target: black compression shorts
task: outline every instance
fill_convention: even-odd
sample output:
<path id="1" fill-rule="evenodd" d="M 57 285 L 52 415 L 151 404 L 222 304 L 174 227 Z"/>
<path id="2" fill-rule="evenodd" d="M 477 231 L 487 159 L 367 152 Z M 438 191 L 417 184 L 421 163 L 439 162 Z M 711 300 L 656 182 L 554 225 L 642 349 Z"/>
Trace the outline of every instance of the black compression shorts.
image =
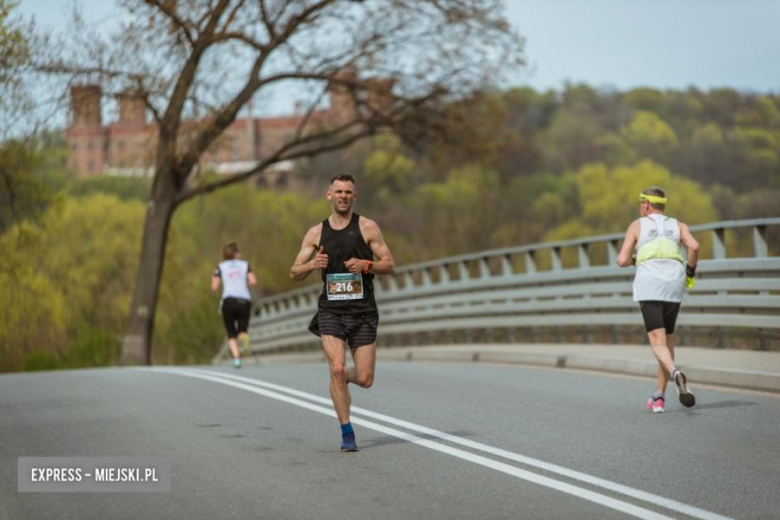
<path id="1" fill-rule="evenodd" d="M 250 301 L 241 299 L 228 297 L 223 300 L 222 305 L 222 314 L 228 338 L 232 339 L 236 338 L 239 334 L 247 332 L 252 306 Z"/>
<path id="2" fill-rule="evenodd" d="M 346 341 L 351 349 L 376 343 L 379 318 L 378 313 L 342 314 L 333 313 L 321 310 L 312 319 L 308 329 L 317 336 L 327 335 L 333 336 Z"/>
<path id="3" fill-rule="evenodd" d="M 640 301 L 640 307 L 644 320 L 647 333 L 648 332 L 659 329 L 664 328 L 668 336 L 674 333 L 676 322 L 680 308 L 680 302 L 656 301 Z"/>

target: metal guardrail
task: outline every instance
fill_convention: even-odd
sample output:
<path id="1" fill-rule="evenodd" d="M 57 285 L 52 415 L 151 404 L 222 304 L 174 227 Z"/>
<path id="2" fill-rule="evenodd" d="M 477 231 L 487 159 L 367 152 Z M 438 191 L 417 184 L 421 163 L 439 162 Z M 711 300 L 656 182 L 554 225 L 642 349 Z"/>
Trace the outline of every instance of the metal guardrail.
<path id="1" fill-rule="evenodd" d="M 465 254 L 401 267 L 393 275 L 375 278 L 375 293 L 380 312 L 380 345 L 473 341 L 476 333 L 490 341 L 574 341 L 625 342 L 627 336 L 643 343 L 644 331 L 637 305 L 632 300 L 633 268 L 616 268 L 617 256 L 623 233 Z M 767 237 L 780 236 L 780 218 L 720 222 L 690 227 L 703 243 L 695 288 L 686 296 L 678 323 L 684 343 L 689 343 L 692 335 L 704 334 L 706 345 L 728 346 L 732 336 L 753 337 L 761 349 L 780 337 L 780 259 L 774 242 L 771 249 Z M 320 343 L 306 328 L 315 311 L 323 284 L 319 283 L 258 301 L 250 327 L 251 353 L 256 354 L 312 348 Z M 710 235 L 709 244 L 702 239 L 702 232 Z"/>

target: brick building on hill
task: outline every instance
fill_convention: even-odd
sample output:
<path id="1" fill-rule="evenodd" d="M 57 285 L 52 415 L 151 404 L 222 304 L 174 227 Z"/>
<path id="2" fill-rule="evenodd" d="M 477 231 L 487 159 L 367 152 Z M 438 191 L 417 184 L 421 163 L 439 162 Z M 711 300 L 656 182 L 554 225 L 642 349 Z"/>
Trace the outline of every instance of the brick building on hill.
<path id="1" fill-rule="evenodd" d="M 70 169 L 81 177 L 109 175 L 118 176 L 152 176 L 157 126 L 148 122 L 145 102 L 134 92 L 126 91 L 116 96 L 118 107 L 118 120 L 103 124 L 101 113 L 103 95 L 100 87 L 93 85 L 71 86 L 71 119 L 66 131 Z M 257 160 L 267 156 L 294 135 L 304 117 L 303 113 L 298 112 L 289 116 L 256 118 L 251 116 L 236 119 L 202 158 L 201 167 L 212 168 L 222 175 L 246 170 Z M 330 107 L 313 112 L 309 119 L 309 124 L 317 125 L 336 123 L 349 119 L 354 115 L 354 104 L 350 95 L 337 87 L 329 89 Z M 257 184 L 271 187 L 292 187 L 297 181 L 292 164 L 279 163 L 258 177 Z M 392 83 L 385 80 L 375 80 L 376 85 L 382 88 L 392 88 Z M 196 120 L 188 123 L 194 129 Z"/>

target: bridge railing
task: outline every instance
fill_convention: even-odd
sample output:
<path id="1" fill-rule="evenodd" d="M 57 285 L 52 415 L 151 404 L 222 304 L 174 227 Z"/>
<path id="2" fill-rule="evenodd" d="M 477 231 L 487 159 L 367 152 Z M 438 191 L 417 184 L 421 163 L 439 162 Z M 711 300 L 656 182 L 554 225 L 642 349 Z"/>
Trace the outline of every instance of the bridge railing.
<path id="1" fill-rule="evenodd" d="M 617 254 L 623 233 L 545 243 L 466 254 L 399 267 L 393 275 L 375 278 L 375 293 L 380 312 L 380 346 L 472 341 L 553 341 L 644 342 L 644 331 L 637 305 L 632 300 L 632 282 L 635 269 L 616 267 Z M 774 238 L 780 236 L 780 218 L 720 222 L 690 227 L 705 252 L 698 265 L 696 286 L 686 296 L 678 323 L 683 343 L 728 347 L 733 338 L 741 338 L 757 348 L 770 348 L 780 339 L 780 254 Z M 250 327 L 251 352 L 255 354 L 314 348 L 320 341 L 306 329 L 315 311 L 323 284 L 319 283 L 258 301 Z"/>

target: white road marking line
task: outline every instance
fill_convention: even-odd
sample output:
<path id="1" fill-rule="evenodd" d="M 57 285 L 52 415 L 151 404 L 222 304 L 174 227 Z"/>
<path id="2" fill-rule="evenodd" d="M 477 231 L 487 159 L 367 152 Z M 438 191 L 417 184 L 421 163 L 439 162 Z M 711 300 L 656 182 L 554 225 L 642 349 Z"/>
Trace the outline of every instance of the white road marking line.
<path id="1" fill-rule="evenodd" d="M 457 444 L 560 475 L 672 510 L 702 520 L 734 520 L 731 518 L 671 499 L 564 467 L 456 436 L 437 430 L 358 407 L 352 405 L 351 410 L 352 414 L 362 415 Z M 266 388 L 327 405 L 332 406 L 330 399 L 283 386 L 251 378 L 202 369 L 186 369 L 195 372 L 222 377 Z"/>
<path id="2" fill-rule="evenodd" d="M 672 520 L 670 517 L 582 488 L 543 476 L 503 463 L 435 442 L 360 418 L 353 418 L 352 422 L 361 426 L 464 460 L 498 471 L 505 474 L 578 497 L 637 518 L 648 520 Z M 269 390 L 215 375 L 208 375 L 191 369 L 159 368 L 151 368 L 152 371 L 206 380 L 240 389 L 284 402 L 326 415 L 336 417 L 333 409 L 320 406 Z"/>

